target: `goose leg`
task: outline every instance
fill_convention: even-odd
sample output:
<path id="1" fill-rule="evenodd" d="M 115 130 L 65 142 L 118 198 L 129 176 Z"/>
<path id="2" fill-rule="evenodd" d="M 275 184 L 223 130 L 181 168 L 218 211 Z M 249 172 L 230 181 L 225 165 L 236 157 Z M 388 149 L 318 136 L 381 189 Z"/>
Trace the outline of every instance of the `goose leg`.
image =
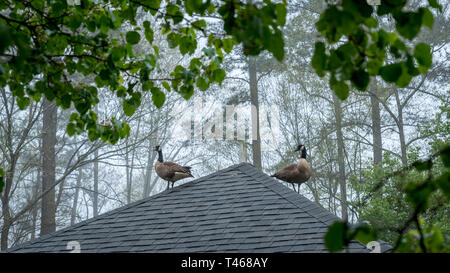
<path id="1" fill-rule="evenodd" d="M 300 185 L 302 184 L 299 184 L 298 187 L 297 192 L 300 193 Z"/>
<path id="2" fill-rule="evenodd" d="M 172 182 L 172 184 L 171 188 L 173 189 L 174 185 L 174 182 Z"/>
<path id="3" fill-rule="evenodd" d="M 170 184 L 169 180 L 168 182 L 167 180 L 167 189 L 165 190 L 169 190 Z"/>
<path id="4" fill-rule="evenodd" d="M 291 183 L 292 186 L 294 191 L 296 191 L 294 184 L 295 183 Z"/>

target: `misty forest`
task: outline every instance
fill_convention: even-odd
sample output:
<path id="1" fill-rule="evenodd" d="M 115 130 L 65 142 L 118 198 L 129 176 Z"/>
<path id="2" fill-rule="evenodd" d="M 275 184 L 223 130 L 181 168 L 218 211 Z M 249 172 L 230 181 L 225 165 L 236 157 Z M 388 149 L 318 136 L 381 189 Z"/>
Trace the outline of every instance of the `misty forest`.
<path id="1" fill-rule="evenodd" d="M 396 252 L 450 252 L 450 0 L 395 0 L 367 1 L 345 0 L 263 0 L 202 0 L 103 0 L 58 1 L 42 0 L 0 0 L 0 204 L 1 251 L 167 190 L 168 183 L 155 172 L 158 153 L 154 146 L 160 146 L 165 160 L 191 167 L 192 176 L 174 183 L 175 187 L 241 162 L 248 162 L 269 176 L 300 159 L 297 146 L 303 144 L 312 173 L 308 181 L 302 185 L 279 182 L 343 219 L 331 226 L 325 240 L 330 251 L 339 251 L 352 238 L 364 242 L 382 240 L 395 247 Z"/>

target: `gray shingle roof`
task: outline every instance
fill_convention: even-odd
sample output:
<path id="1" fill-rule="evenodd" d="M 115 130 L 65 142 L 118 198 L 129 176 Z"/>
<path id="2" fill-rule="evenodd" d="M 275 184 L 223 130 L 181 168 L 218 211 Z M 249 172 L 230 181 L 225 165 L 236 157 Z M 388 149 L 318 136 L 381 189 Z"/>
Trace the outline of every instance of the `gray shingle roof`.
<path id="1" fill-rule="evenodd" d="M 96 217 L 7 250 L 7 252 L 67 252 L 66 248 L 68 241 L 79 241 L 82 252 L 244 252 L 326 252 L 323 240 L 327 227 L 339 218 L 302 196 L 297 194 L 274 179 L 259 171 L 250 164 L 241 163 L 161 193 L 114 210 Z M 349 246 L 349 252 L 369 252 L 362 244 L 355 242 Z"/>

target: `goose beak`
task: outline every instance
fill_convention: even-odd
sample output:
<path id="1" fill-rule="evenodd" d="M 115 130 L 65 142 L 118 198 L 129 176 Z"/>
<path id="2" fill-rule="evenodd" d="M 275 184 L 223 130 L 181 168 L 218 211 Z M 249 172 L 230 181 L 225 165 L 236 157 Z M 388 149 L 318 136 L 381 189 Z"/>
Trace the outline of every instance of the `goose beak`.
<path id="1" fill-rule="evenodd" d="M 300 146 L 299 146 L 296 148 L 295 152 L 304 150 L 304 146 L 302 145 Z"/>

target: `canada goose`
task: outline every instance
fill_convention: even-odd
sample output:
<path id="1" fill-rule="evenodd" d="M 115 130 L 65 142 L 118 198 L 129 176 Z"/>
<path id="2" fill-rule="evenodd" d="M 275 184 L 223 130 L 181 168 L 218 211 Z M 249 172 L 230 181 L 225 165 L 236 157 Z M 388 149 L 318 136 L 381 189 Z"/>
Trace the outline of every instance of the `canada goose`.
<path id="1" fill-rule="evenodd" d="M 182 166 L 173 162 L 164 162 L 163 159 L 162 150 L 159 145 L 154 147 L 158 154 L 158 159 L 155 164 L 155 170 L 158 176 L 164 180 L 168 182 L 167 189 L 169 189 L 170 181 L 172 184 L 172 189 L 175 182 L 182 179 L 189 177 L 193 177 L 190 170 L 192 168 L 188 166 Z"/>
<path id="2" fill-rule="evenodd" d="M 271 176 L 287 182 L 292 184 L 295 191 L 294 183 L 300 185 L 305 182 L 309 179 L 312 173 L 312 169 L 311 168 L 306 160 L 306 149 L 304 145 L 300 144 L 295 151 L 301 151 L 301 158 L 297 164 L 291 164 L 287 166 L 281 170 Z"/>

